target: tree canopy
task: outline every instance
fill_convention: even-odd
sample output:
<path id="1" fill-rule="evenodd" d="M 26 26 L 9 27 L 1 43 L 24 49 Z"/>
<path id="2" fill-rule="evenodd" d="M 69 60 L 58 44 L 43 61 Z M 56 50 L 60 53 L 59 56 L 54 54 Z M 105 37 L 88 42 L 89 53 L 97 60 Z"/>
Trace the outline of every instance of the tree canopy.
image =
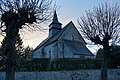
<path id="1" fill-rule="evenodd" d="M 90 10 L 86 11 L 86 15 L 84 15 L 78 19 L 78 24 L 82 33 L 83 33 L 86 38 L 90 40 L 96 44 L 99 44 L 103 46 L 103 51 L 104 49 L 102 56 L 103 56 L 102 59 L 101 76 L 101 80 L 107 80 L 107 63 L 111 50 L 110 52 L 111 47 L 111 43 L 112 44 L 116 45 L 115 44 L 119 43 L 120 39 L 120 33 L 119 35 L 120 31 L 120 7 L 116 4 L 111 5 L 107 3 L 103 4 L 101 4 L 97 7 L 95 7 L 92 11 Z"/>
<path id="2" fill-rule="evenodd" d="M 96 7 L 92 10 L 94 11 L 90 10 L 86 11 L 86 15 L 84 15 L 78 19 L 78 23 L 80 27 L 81 30 L 86 38 L 90 40 L 96 44 L 99 44 L 104 45 L 105 41 L 106 43 L 106 38 L 109 42 L 109 40 L 113 40 L 111 42 L 115 44 L 119 41 L 120 35 L 119 36 L 120 28 L 120 8 L 117 4 L 111 5 L 107 3 L 103 4 L 101 4 L 97 7 Z"/>
<path id="3" fill-rule="evenodd" d="M 5 64 L 6 70 L 6 76 L 5 80 L 14 80 L 15 69 L 16 61 L 15 63 L 16 51 L 15 49 L 16 45 L 16 41 L 19 34 L 19 30 L 23 28 L 27 29 L 28 30 L 34 30 L 39 29 L 41 28 L 37 26 L 36 23 L 41 23 L 50 19 L 51 18 L 51 14 L 53 9 L 52 8 L 52 0 L 0 0 L 0 22 L 1 20 L 0 25 L 1 23 L 0 30 L 1 34 L 5 33 L 6 41 L 6 43 L 4 49 L 6 56 L 6 60 Z"/>
<path id="4" fill-rule="evenodd" d="M 1 26 L 0 28 L 1 32 L 6 32 L 7 24 L 9 22 L 14 19 L 16 23 L 16 25 L 15 23 L 16 28 L 22 29 L 20 28 L 26 28 L 27 30 L 32 29 L 40 29 L 40 27 L 36 26 L 36 23 L 41 23 L 50 19 L 51 17 L 51 16 L 53 9 L 52 4 L 52 0 L 0 0 L 0 10 L 1 22 Z M 35 23 L 34 25 L 32 24 Z M 26 25 L 28 26 L 23 26 Z M 32 25 L 29 25 L 30 24 Z"/>

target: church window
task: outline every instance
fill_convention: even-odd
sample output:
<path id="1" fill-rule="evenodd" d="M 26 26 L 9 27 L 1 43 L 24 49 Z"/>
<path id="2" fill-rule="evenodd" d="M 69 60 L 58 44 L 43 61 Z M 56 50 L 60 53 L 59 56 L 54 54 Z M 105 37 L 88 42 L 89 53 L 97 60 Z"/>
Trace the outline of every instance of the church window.
<path id="1" fill-rule="evenodd" d="M 72 39 L 74 42 L 74 35 L 72 35 Z"/>
<path id="2" fill-rule="evenodd" d="M 49 56 L 51 59 L 51 50 L 49 50 Z"/>

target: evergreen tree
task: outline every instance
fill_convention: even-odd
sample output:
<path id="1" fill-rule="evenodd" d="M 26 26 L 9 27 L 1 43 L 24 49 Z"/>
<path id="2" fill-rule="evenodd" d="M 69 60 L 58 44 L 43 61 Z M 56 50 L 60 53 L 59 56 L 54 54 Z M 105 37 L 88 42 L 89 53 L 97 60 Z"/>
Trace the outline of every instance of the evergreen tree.
<path id="1" fill-rule="evenodd" d="M 102 59 L 103 49 L 100 48 L 97 52 L 96 57 L 97 58 L 98 58 Z"/>
<path id="2" fill-rule="evenodd" d="M 33 53 L 33 49 L 31 47 L 27 46 L 24 50 L 22 57 L 22 60 L 31 60 L 32 58 Z"/>
<path id="3" fill-rule="evenodd" d="M 109 62 L 107 62 L 111 64 L 109 64 L 110 66 L 115 68 L 116 66 L 116 68 L 120 66 L 120 46 L 112 46 L 111 49 L 111 51 L 109 55 Z M 102 59 L 103 57 L 103 51 L 104 53 L 103 49 L 100 48 L 97 52 L 96 58 Z"/>
<path id="4" fill-rule="evenodd" d="M 15 55 L 16 59 L 16 60 L 20 59 L 21 54 L 23 54 L 23 50 L 24 50 L 23 46 L 23 42 L 19 34 L 18 35 L 16 39 L 15 48 L 15 53 L 16 57 Z M 5 57 L 2 59 L 5 59 L 6 53 L 7 50 L 5 50 L 6 48 L 5 49 L 6 45 L 5 47 L 6 43 L 6 38 L 7 40 L 6 36 L 1 43 L 2 44 L 1 49 L 1 57 Z"/>
<path id="5" fill-rule="evenodd" d="M 18 35 L 15 46 L 16 52 L 16 57 L 17 61 L 20 61 L 21 60 L 21 56 L 23 53 L 24 49 L 23 42 L 19 34 Z"/>
<path id="6" fill-rule="evenodd" d="M 0 60 L 2 60 L 3 53 L 2 52 L 2 48 L 0 46 Z"/>

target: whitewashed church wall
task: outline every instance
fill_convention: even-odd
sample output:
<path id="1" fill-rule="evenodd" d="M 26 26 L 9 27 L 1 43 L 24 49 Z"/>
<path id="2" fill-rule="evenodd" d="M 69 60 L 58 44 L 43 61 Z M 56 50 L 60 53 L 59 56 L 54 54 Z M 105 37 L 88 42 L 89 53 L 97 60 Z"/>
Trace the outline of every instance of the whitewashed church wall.
<path id="1" fill-rule="evenodd" d="M 42 48 L 41 48 L 37 50 L 33 53 L 33 58 L 47 58 L 47 55 L 42 52 Z"/>
<path id="2" fill-rule="evenodd" d="M 51 51 L 50 44 L 48 47 L 47 45 L 44 49 L 44 53 L 46 54 L 46 58 L 51 58 Z"/>
<path id="3" fill-rule="evenodd" d="M 37 50 L 33 53 L 33 58 L 40 58 L 40 51 L 42 50 L 39 49 Z"/>
<path id="4" fill-rule="evenodd" d="M 58 58 L 63 58 L 63 52 L 64 54 L 63 49 L 63 45 L 62 41 L 58 41 Z"/>
<path id="5" fill-rule="evenodd" d="M 58 49 L 54 47 L 56 43 L 53 43 L 49 45 L 44 48 L 45 53 L 47 58 L 55 58 L 57 55 L 56 51 L 58 51 L 54 49 Z"/>
<path id="6" fill-rule="evenodd" d="M 55 58 L 58 58 L 58 43 L 55 43 L 53 46 L 53 53 Z"/>
<path id="7" fill-rule="evenodd" d="M 82 38 L 79 34 L 74 26 L 70 25 L 69 25 L 66 30 L 66 32 L 65 30 L 59 39 L 61 40 L 62 39 L 72 40 L 80 42 L 84 42 Z"/>
<path id="8" fill-rule="evenodd" d="M 73 58 L 73 55 L 69 48 L 64 44 L 64 54 L 65 58 Z"/>
<path id="9" fill-rule="evenodd" d="M 73 54 L 70 50 L 65 44 L 64 46 L 65 50 L 64 48 L 64 54 L 65 58 L 79 58 L 79 55 L 73 55 Z"/>

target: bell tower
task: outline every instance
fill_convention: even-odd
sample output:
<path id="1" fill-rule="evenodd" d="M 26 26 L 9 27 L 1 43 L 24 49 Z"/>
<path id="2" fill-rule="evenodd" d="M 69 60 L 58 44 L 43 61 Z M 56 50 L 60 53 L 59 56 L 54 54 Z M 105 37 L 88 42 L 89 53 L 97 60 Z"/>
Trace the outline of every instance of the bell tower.
<path id="1" fill-rule="evenodd" d="M 54 13 L 52 22 L 49 26 L 49 37 L 55 36 L 54 35 L 62 30 L 61 25 L 62 25 L 58 20 L 58 16 L 57 18 L 56 10 Z"/>

